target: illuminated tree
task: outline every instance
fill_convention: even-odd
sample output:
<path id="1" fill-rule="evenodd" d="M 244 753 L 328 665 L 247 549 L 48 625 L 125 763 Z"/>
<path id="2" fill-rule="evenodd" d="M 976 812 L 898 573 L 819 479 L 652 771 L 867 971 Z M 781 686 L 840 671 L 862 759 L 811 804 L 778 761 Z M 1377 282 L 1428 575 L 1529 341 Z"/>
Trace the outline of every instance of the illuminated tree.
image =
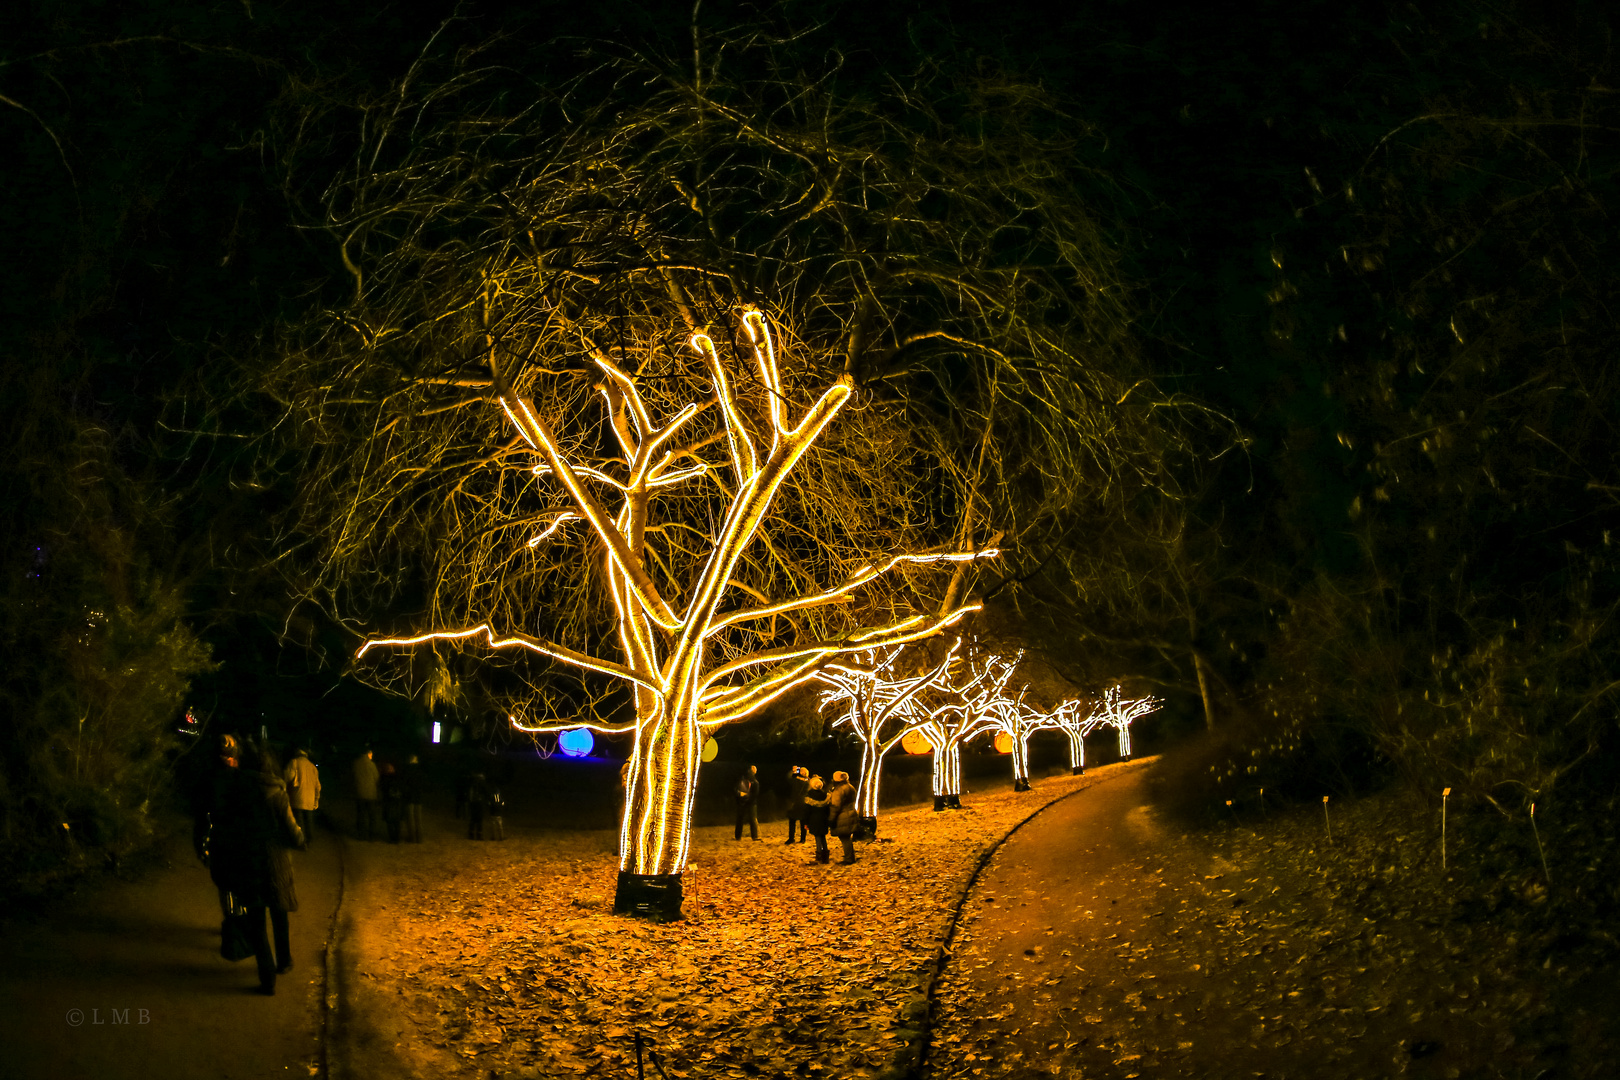
<path id="1" fill-rule="evenodd" d="M 1098 702 L 1092 714 L 1093 726 L 1110 725 L 1116 729 L 1120 760 L 1129 760 L 1131 756 L 1130 726 L 1137 719 L 1156 711 L 1162 703 L 1160 699 L 1152 697 L 1124 698 L 1120 686 L 1116 685 L 1109 688 Z"/>
<path id="2" fill-rule="evenodd" d="M 1077 698 L 1065 701 L 1050 714 L 1055 727 L 1063 732 L 1067 738 L 1070 752 L 1071 775 L 1082 775 L 1085 770 L 1084 737 L 1103 722 L 1087 701 Z"/>
<path id="3" fill-rule="evenodd" d="M 398 87 L 332 139 L 358 139 L 351 164 L 304 207 L 354 286 L 281 336 L 279 357 L 255 384 L 286 407 L 270 482 L 296 486 L 294 503 L 274 528 L 275 562 L 307 620 L 369 638 L 378 627 L 439 634 L 381 660 L 374 647 L 352 672 L 381 689 L 539 728 L 643 724 L 653 691 L 635 653 L 649 636 L 659 641 L 658 664 L 692 664 L 681 693 L 729 687 L 761 667 L 703 680 L 744 657 L 828 641 L 868 650 L 891 639 L 849 637 L 870 628 L 948 621 L 979 585 L 970 561 L 919 563 L 909 556 L 1009 547 L 1020 563 L 1060 540 L 1091 499 L 1163 480 L 1162 398 L 1134 366 L 1129 308 L 1112 252 L 1081 191 L 1089 169 L 1074 126 L 1032 87 L 932 73 L 867 95 L 805 70 L 758 35 L 706 46 L 700 67 L 616 51 L 559 94 L 506 84 L 511 68 L 483 64 L 477 49 L 425 55 Z M 740 431 L 803 453 L 778 475 L 751 544 L 721 549 L 750 481 Z M 740 593 L 764 608 L 861 576 L 870 565 L 889 569 L 853 602 L 785 607 L 708 632 L 669 596 L 706 605 L 721 619 Z M 777 348 L 795 360 L 767 377 L 757 362 L 742 366 L 723 391 L 696 334 L 727 358 L 766 348 L 763 321 L 735 317 L 747 308 L 770 310 Z M 679 848 L 628 846 L 626 873 L 679 866 Z M 745 467 L 696 468 L 735 445 Z M 787 437 L 787 412 L 808 418 L 804 444 Z M 738 557 L 731 577 L 710 570 L 717 551 Z M 549 647 L 491 647 L 520 633 Z M 670 700 L 675 713 L 715 703 Z"/>
<path id="4" fill-rule="evenodd" d="M 1007 736 L 1011 743 L 1015 791 L 1030 791 L 1028 751 L 1028 738 L 1037 731 L 1059 727 L 1056 712 L 1043 712 L 1026 703 L 1028 687 L 1014 697 L 1003 697 L 992 702 L 990 712 L 994 718 L 995 730 Z M 1024 655 L 1021 649 L 1017 657 Z"/>
<path id="5" fill-rule="evenodd" d="M 961 784 L 960 747 L 973 739 L 997 729 L 998 720 L 993 709 L 1017 663 L 988 653 L 974 640 L 963 655 L 951 663 L 946 675 L 932 682 L 927 696 L 917 695 L 907 700 L 908 723 L 928 739 L 933 751 L 932 779 L 935 811 L 960 808 Z"/>
<path id="6" fill-rule="evenodd" d="M 540 500 L 551 505 L 530 517 L 535 530 L 523 546 L 534 548 L 573 521 L 582 521 L 600 548 L 600 572 L 614 608 L 621 659 L 611 659 L 513 628 L 489 623 L 369 640 L 357 651 L 358 660 L 376 647 L 481 640 L 490 650 L 524 650 L 582 670 L 619 679 L 632 687 L 635 715 L 618 723 L 561 718 L 518 725 L 530 732 L 554 732 L 580 726 L 634 735 L 615 910 L 654 908 L 663 915 L 677 914 L 703 743 L 716 728 L 753 714 L 786 690 L 810 678 L 830 657 L 899 645 L 936 633 L 979 605 L 969 604 L 774 647 L 751 647 L 749 626 L 828 605 L 848 603 L 853 592 L 903 563 L 962 562 L 996 553 L 896 554 L 878 565 L 862 566 L 831 587 L 772 597 L 737 575 L 745 552 L 760 536 L 780 487 L 853 393 L 848 379 L 827 388 L 793 425 L 771 333 L 761 312 L 750 309 L 740 319 L 761 389 L 757 412 L 769 434 L 757 439 L 711 336 L 694 333 L 688 345 L 705 360 L 723 437 L 692 440 L 687 426 L 706 408 L 693 401 L 661 421 L 654 418 L 635 378 L 605 352 L 587 343 L 587 353 L 603 378 L 596 386 L 622 458 L 612 473 L 581 460 L 560 435 L 559 421 L 512 387 L 493 347 L 486 358 L 499 407 L 536 463 L 531 468 Z M 654 576 L 669 563 L 649 541 L 664 525 L 656 511 L 662 492 L 709 479 L 731 493 L 705 558 L 680 599 L 667 573 L 661 586 Z M 715 470 L 698 453 L 723 441 L 727 462 Z"/>
<path id="7" fill-rule="evenodd" d="M 856 805 L 868 835 L 876 835 L 882 764 L 887 755 L 923 722 L 909 707 L 914 698 L 946 676 L 959 644 L 954 642 L 941 662 L 910 677 L 896 677 L 895 667 L 905 647 L 871 651 L 855 658 L 859 663 L 831 661 L 814 676 L 831 687 L 820 694 L 821 708 L 848 703 L 843 715 L 834 723 L 855 732 L 863 746 Z"/>

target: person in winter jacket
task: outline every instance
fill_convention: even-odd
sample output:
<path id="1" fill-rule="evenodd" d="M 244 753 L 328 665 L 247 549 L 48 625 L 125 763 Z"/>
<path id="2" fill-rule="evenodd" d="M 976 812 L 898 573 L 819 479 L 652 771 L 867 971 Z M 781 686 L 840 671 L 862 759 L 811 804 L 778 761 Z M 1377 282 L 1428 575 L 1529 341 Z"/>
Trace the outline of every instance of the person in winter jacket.
<path id="1" fill-rule="evenodd" d="M 790 770 L 786 803 L 788 830 L 787 844 L 795 843 L 796 828 L 798 835 L 798 842 L 804 842 L 806 835 L 806 831 L 803 819 L 804 798 L 809 786 L 810 773 L 807 769 L 796 766 Z"/>
<path id="2" fill-rule="evenodd" d="M 373 758 L 373 750 L 367 749 L 353 762 L 356 804 L 356 834 L 359 839 L 370 841 L 374 834 L 377 803 L 379 798 L 379 769 Z"/>
<path id="3" fill-rule="evenodd" d="M 842 864 L 847 865 L 855 863 L 853 837 L 859 825 L 859 815 L 856 809 L 856 792 L 846 772 L 839 771 L 833 774 L 834 785 L 829 794 L 829 817 L 833 834 L 839 837 L 843 850 Z"/>
<path id="4" fill-rule="evenodd" d="M 469 818 L 468 839 L 483 840 L 483 828 L 490 790 L 486 777 L 481 771 L 471 774 L 467 806 Z"/>
<path id="5" fill-rule="evenodd" d="M 260 754 L 243 741 L 227 736 L 220 753 L 227 766 L 216 775 L 209 813 L 208 864 L 215 886 L 229 893 L 236 909 L 246 908 L 249 933 L 253 941 L 261 993 L 274 994 L 276 976 L 291 969 L 289 914 L 298 907 L 288 846 L 304 847 L 303 834 L 291 810 L 279 765 L 267 751 Z M 266 925 L 267 914 L 274 936 L 274 951 Z"/>
<path id="6" fill-rule="evenodd" d="M 806 793 L 802 801 L 802 819 L 809 834 L 815 837 L 816 847 L 815 861 L 819 863 L 830 863 L 830 854 L 827 842 L 829 819 L 829 802 L 822 777 L 814 776 L 808 780 Z"/>
<path id="7" fill-rule="evenodd" d="M 749 766 L 746 773 L 740 777 L 735 792 L 737 803 L 737 813 L 734 839 L 740 841 L 745 820 L 749 826 L 751 839 L 757 842 L 760 838 L 758 827 L 758 806 L 759 784 L 757 780 L 757 767 Z"/>
<path id="8" fill-rule="evenodd" d="M 401 789 L 405 803 L 405 835 L 408 842 L 418 843 L 422 842 L 421 820 L 422 814 L 422 806 L 425 796 L 425 783 L 418 755 L 411 755 L 407 763 L 401 770 Z"/>
<path id="9" fill-rule="evenodd" d="M 314 812 L 318 810 L 321 786 L 317 767 L 309 758 L 306 750 L 298 749 L 286 769 L 285 780 L 291 807 L 303 833 L 306 845 L 312 838 Z"/>
<path id="10" fill-rule="evenodd" d="M 381 810 L 389 843 L 398 844 L 400 840 L 401 827 L 405 814 L 405 802 L 401 778 L 392 764 L 384 762 L 380 767 L 379 791 Z"/>

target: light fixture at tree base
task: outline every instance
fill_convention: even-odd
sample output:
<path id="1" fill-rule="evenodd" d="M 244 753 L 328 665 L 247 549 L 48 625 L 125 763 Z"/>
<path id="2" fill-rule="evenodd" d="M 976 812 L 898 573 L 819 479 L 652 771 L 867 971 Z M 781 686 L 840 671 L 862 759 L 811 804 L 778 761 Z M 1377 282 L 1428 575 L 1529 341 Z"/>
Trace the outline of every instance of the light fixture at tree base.
<path id="1" fill-rule="evenodd" d="M 624 915 L 664 922 L 682 920 L 683 887 L 681 874 L 637 874 L 630 871 L 619 871 L 613 910 L 614 915 Z"/>

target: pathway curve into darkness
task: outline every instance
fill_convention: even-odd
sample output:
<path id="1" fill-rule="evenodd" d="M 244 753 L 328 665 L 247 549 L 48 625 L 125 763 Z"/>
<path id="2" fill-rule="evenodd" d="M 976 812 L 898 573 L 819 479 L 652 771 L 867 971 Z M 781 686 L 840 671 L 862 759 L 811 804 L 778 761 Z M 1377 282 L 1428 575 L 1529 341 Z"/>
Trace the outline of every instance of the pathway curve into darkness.
<path id="1" fill-rule="evenodd" d="M 1146 801 L 1146 769 L 1134 770 L 1053 805 L 1008 838 L 968 896 L 949 963 L 938 987 L 926 1074 L 930 1077 L 1052 1076 L 1097 1078 L 1160 1075 L 1225 1075 L 1201 1071 L 1193 1054 L 1213 1027 L 1227 1028 L 1244 1020 L 1222 1014 L 1204 964 L 1197 971 L 1155 961 L 1175 936 L 1191 932 L 1222 894 L 1207 887 L 1232 870 L 1190 854 L 1184 844 L 1167 844 Z"/>
<path id="2" fill-rule="evenodd" d="M 300 910 L 291 917 L 294 970 L 279 979 L 275 997 L 259 995 L 253 959 L 230 964 L 218 955 L 220 915 L 217 895 L 206 870 L 193 856 L 188 837 L 178 837 L 166 848 L 164 861 L 134 881 L 104 883 L 42 917 L 15 917 L 0 926 L 0 1079 L 14 1080 L 115 1080 L 156 1077 L 166 1080 L 265 1080 L 319 1075 L 323 1068 L 320 1039 L 323 954 L 339 893 L 339 838 L 320 830 L 309 851 L 293 853 Z"/>

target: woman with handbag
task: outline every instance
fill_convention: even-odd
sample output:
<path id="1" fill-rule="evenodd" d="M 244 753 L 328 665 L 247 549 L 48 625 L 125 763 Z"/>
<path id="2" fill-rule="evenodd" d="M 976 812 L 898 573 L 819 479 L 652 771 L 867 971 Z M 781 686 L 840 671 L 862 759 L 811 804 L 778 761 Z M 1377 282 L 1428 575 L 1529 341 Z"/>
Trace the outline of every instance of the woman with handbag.
<path id="1" fill-rule="evenodd" d="M 856 792 L 846 772 L 839 771 L 833 774 L 834 786 L 828 795 L 831 830 L 840 840 L 843 848 L 842 865 L 850 865 L 856 862 L 853 844 L 853 836 L 859 824 L 859 815 L 856 808 Z"/>
<path id="2" fill-rule="evenodd" d="M 225 735 L 220 748 L 223 768 L 216 777 L 211 808 L 208 844 L 210 873 L 219 890 L 230 893 L 232 903 L 222 931 L 222 953 L 233 960 L 232 951 L 244 935 L 252 943 L 262 993 L 274 995 L 276 975 L 291 970 L 289 913 L 298 910 L 288 846 L 304 847 L 304 838 L 291 810 L 279 765 L 268 752 L 259 753 L 243 740 Z M 267 915 L 274 930 L 274 952 L 266 925 Z"/>

